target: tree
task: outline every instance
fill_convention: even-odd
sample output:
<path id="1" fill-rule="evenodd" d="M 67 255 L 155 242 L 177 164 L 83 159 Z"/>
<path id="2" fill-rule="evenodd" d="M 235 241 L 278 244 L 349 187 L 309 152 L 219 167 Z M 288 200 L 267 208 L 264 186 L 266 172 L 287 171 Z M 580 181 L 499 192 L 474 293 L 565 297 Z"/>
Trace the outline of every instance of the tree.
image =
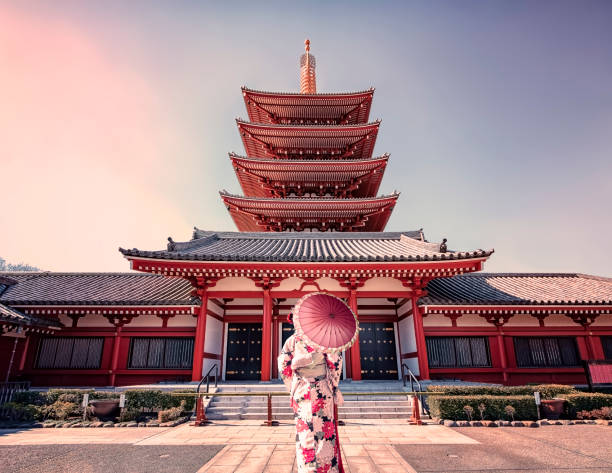
<path id="1" fill-rule="evenodd" d="M 29 271 L 41 271 L 38 267 L 23 263 L 19 263 L 15 264 L 7 263 L 4 258 L 0 257 L 0 271 L 16 271 L 20 272 Z"/>

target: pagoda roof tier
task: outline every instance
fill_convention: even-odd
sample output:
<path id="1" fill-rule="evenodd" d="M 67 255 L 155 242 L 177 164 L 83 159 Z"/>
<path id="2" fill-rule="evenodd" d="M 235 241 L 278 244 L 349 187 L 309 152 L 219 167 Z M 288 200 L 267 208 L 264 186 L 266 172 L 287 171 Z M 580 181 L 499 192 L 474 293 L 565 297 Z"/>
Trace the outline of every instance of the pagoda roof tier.
<path id="1" fill-rule="evenodd" d="M 191 241 L 181 242 L 171 242 L 166 250 L 150 251 L 120 249 L 121 253 L 129 259 L 151 259 L 159 261 L 149 263 L 146 269 L 135 266 L 137 270 L 153 270 L 165 260 L 212 262 L 329 263 L 431 262 L 439 262 L 488 258 L 493 251 L 480 250 L 463 252 L 452 251 L 440 252 L 440 243 L 429 243 L 424 238 L 423 231 L 343 233 L 337 232 L 284 232 L 280 233 L 258 232 L 218 232 L 206 231 L 195 228 Z M 334 265 L 329 270 L 334 272 Z M 317 272 L 323 270 L 322 266 Z"/>
<path id="2" fill-rule="evenodd" d="M 360 92 L 304 94 L 300 93 L 285 93 L 258 91 L 243 87 L 242 91 L 249 118 L 253 123 L 278 124 L 314 124 L 339 125 L 368 123 L 374 88 Z"/>
<path id="3" fill-rule="evenodd" d="M 399 193 L 386 196 L 363 198 L 341 199 L 320 197 L 314 198 L 255 198 L 232 195 L 221 191 L 221 196 L 233 219 L 239 231 L 301 231 L 309 229 L 314 229 L 320 231 L 357 231 L 378 232 L 383 230 L 398 199 Z"/>
<path id="4" fill-rule="evenodd" d="M 319 196 L 330 195 L 338 198 L 351 197 L 370 197 L 376 195 L 390 155 L 360 160 L 283 160 L 243 157 L 231 153 L 230 158 L 245 195 L 253 197 L 286 197 L 290 195 L 301 196 L 309 194 Z"/>
<path id="5" fill-rule="evenodd" d="M 380 121 L 365 124 L 336 126 L 332 125 L 271 125 L 251 123 L 237 119 L 237 124 L 247 155 L 251 157 L 281 159 L 358 159 L 371 158 L 379 127 Z"/>

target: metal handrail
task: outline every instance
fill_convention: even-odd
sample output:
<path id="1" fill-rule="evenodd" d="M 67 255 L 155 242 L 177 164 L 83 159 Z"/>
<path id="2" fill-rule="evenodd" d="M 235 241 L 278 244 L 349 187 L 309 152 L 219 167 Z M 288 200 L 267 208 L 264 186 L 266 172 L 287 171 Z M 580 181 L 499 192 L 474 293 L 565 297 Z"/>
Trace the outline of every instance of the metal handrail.
<path id="1" fill-rule="evenodd" d="M 218 364 L 215 363 L 201 379 L 197 387 L 196 394 L 195 392 L 196 399 L 194 403 L 193 411 L 192 416 L 195 416 L 197 412 L 197 408 L 199 401 L 200 395 L 200 391 L 201 387 L 206 379 L 206 398 L 208 398 L 210 381 L 210 375 L 214 368 L 215 374 L 215 389 L 218 385 Z"/>
<path id="2" fill-rule="evenodd" d="M 208 398 L 210 383 L 210 376 L 212 371 L 214 370 L 215 372 L 215 389 L 218 385 L 218 365 L 214 364 L 202 378 L 198 385 L 196 392 L 199 398 L 200 390 L 201 386 L 206 379 L 206 398 Z"/>
<path id="3" fill-rule="evenodd" d="M 404 387 L 406 387 L 406 378 L 410 378 L 410 390 L 413 391 L 413 383 L 417 384 L 418 390 L 418 391 L 422 391 L 422 387 L 419 381 L 418 380 L 409 368 L 405 363 L 402 363 L 401 367 L 402 375 L 402 379 Z"/>
<path id="4" fill-rule="evenodd" d="M 420 382 L 405 363 L 401 363 L 402 378 L 404 387 L 406 387 L 406 378 L 408 377 L 410 381 L 410 391 L 414 391 L 414 384 L 416 384 L 418 392 L 421 393 L 423 390 Z M 417 394 L 418 399 L 421 406 L 421 410 L 423 414 L 427 414 L 426 413 L 425 403 L 423 401 L 423 394 Z"/>

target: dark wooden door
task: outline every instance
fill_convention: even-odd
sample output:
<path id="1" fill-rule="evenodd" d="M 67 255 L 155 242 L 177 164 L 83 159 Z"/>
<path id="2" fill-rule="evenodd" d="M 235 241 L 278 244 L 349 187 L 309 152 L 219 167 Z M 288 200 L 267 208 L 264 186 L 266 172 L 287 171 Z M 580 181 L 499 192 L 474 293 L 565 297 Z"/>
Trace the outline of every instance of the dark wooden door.
<path id="1" fill-rule="evenodd" d="M 261 353 L 262 327 L 260 323 L 228 323 L 228 336 L 226 366 L 226 380 L 259 380 L 261 377 Z"/>
<path id="2" fill-rule="evenodd" d="M 381 322 L 377 323 L 360 323 L 360 331 L 359 335 L 361 362 L 361 371 L 362 379 L 398 379 L 395 338 L 394 333 L 394 324 L 391 322 Z"/>
<path id="3" fill-rule="evenodd" d="M 284 345 L 286 341 L 294 332 L 294 328 L 293 324 L 287 323 L 282 323 L 282 334 L 281 349 Z M 279 354 L 280 352 L 281 350 L 279 350 Z"/>

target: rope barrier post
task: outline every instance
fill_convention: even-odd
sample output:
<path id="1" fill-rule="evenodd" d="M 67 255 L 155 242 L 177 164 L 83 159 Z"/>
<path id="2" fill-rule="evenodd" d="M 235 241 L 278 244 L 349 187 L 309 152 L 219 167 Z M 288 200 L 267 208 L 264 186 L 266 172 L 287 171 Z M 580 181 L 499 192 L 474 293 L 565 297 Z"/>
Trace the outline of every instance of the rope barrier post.
<path id="1" fill-rule="evenodd" d="M 412 414 L 408 422 L 411 425 L 423 425 L 423 423 L 420 417 L 419 400 L 417 395 L 413 393 L 412 406 Z"/>
<path id="2" fill-rule="evenodd" d="M 267 420 L 261 425 L 273 426 L 278 425 L 278 421 L 273 420 L 272 417 L 272 393 L 267 393 Z"/>
<path id="3" fill-rule="evenodd" d="M 196 398 L 196 419 L 193 425 L 196 426 L 203 426 L 210 422 L 206 417 L 204 405 L 204 399 L 201 395 Z"/>

